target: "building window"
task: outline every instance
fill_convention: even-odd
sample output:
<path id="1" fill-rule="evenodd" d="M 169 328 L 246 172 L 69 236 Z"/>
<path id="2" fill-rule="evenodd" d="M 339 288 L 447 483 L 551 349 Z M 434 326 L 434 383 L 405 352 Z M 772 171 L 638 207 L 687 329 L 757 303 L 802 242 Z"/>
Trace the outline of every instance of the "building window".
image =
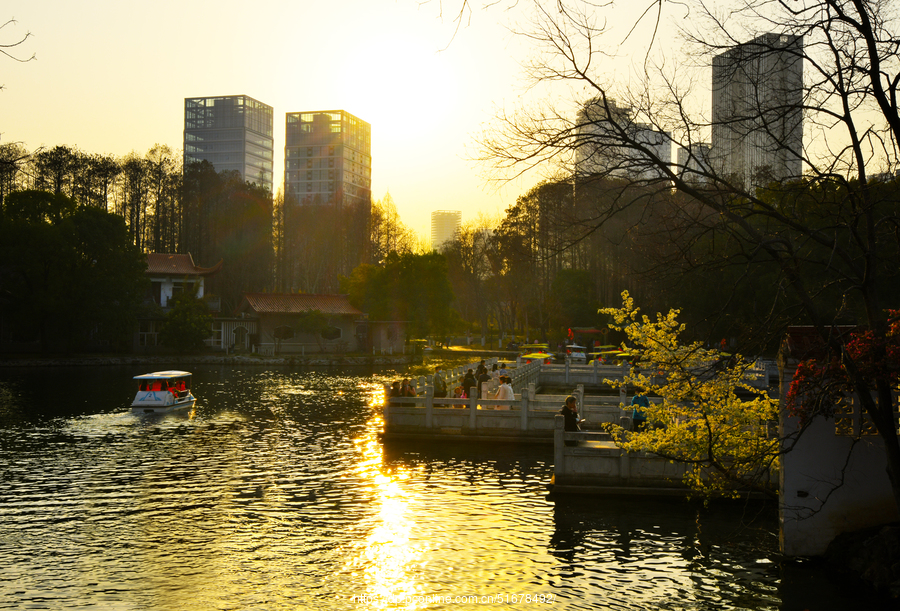
<path id="1" fill-rule="evenodd" d="M 156 346 L 157 344 L 158 333 L 156 327 L 156 321 L 141 321 L 139 325 L 138 342 L 139 346 L 144 347 Z"/>
<path id="2" fill-rule="evenodd" d="M 222 347 L 222 321 L 213 321 L 212 326 L 212 335 L 210 339 L 210 345 L 214 347 Z"/>

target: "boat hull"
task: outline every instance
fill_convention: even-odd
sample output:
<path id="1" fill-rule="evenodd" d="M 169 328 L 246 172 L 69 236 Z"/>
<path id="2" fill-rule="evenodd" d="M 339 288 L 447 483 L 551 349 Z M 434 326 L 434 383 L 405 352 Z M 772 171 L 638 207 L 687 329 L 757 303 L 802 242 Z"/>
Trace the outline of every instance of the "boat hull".
<path id="1" fill-rule="evenodd" d="M 131 407 L 132 413 L 163 413 L 179 409 L 194 407 L 196 400 L 189 392 L 187 396 L 176 399 L 170 393 L 161 391 L 142 391 L 137 394 Z"/>

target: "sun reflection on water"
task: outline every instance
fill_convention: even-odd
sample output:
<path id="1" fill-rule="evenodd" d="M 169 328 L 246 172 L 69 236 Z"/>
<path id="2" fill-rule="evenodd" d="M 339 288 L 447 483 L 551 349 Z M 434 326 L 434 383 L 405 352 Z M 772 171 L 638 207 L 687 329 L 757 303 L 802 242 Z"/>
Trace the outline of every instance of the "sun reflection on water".
<path id="1" fill-rule="evenodd" d="M 383 447 L 377 436 L 383 425 L 381 407 L 384 403 L 383 388 L 372 388 L 369 400 L 373 413 L 365 434 L 353 441 L 361 456 L 354 469 L 357 475 L 370 482 L 371 504 L 379 508 L 371 518 L 367 536 L 356 544 L 344 569 L 363 587 L 367 608 L 380 609 L 397 606 L 397 601 L 404 601 L 403 607 L 409 609 L 419 608 L 416 603 L 406 604 L 417 591 L 416 568 L 419 560 L 426 552 L 426 544 L 411 537 L 416 509 L 421 503 L 421 498 L 403 486 L 403 482 L 409 479 L 410 473 L 407 469 L 386 470 L 383 463 Z"/>

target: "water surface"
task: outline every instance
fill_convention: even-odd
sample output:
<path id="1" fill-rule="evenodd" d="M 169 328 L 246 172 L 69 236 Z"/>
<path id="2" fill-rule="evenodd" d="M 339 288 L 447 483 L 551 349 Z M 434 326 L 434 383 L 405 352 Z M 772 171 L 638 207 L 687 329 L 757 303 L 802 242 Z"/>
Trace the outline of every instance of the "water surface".
<path id="1" fill-rule="evenodd" d="M 572 498 L 554 501 L 546 498 L 545 487 L 552 473 L 552 451 L 547 448 L 481 445 L 394 443 L 385 446 L 379 441 L 381 385 L 390 375 L 360 369 L 316 371 L 205 366 L 194 369 L 195 409 L 161 416 L 132 415 L 128 409 L 134 390 L 130 378 L 147 368 L 0 369 L 0 550 L 5 568 L 0 575 L 0 609 L 244 610 L 251 609 L 461 609 L 511 608 L 644 610 L 783 609 L 827 610 L 886 607 L 851 583 L 813 570 L 809 563 L 783 563 L 777 553 L 776 517 L 771 507 L 727 504 L 705 508 L 678 500 Z"/>

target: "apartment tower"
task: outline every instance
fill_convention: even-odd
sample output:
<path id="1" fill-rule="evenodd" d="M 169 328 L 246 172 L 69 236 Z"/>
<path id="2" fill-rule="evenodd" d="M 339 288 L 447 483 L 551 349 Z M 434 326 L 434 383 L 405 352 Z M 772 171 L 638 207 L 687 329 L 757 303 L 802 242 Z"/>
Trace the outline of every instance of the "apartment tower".
<path id="1" fill-rule="evenodd" d="M 633 109 L 627 106 L 618 106 L 614 99 L 598 97 L 587 101 L 577 113 L 577 140 L 575 148 L 575 166 L 576 180 L 597 176 L 643 181 L 655 180 L 666 176 L 663 167 L 672 164 L 672 138 L 670 133 L 656 129 L 652 125 L 636 122 L 633 115 Z M 637 150 L 634 145 L 638 145 L 651 153 L 653 158 Z"/>
<path id="2" fill-rule="evenodd" d="M 439 210 L 431 212 L 431 241 L 432 249 L 439 251 L 445 243 L 455 239 L 461 224 L 461 211 L 443 210 Z"/>
<path id="3" fill-rule="evenodd" d="M 336 204 L 342 207 L 360 205 L 367 207 L 371 205 L 371 125 L 343 110 L 296 112 L 286 114 L 286 133 L 284 187 L 286 196 L 294 198 L 297 203 L 304 205 L 315 205 Z"/>

